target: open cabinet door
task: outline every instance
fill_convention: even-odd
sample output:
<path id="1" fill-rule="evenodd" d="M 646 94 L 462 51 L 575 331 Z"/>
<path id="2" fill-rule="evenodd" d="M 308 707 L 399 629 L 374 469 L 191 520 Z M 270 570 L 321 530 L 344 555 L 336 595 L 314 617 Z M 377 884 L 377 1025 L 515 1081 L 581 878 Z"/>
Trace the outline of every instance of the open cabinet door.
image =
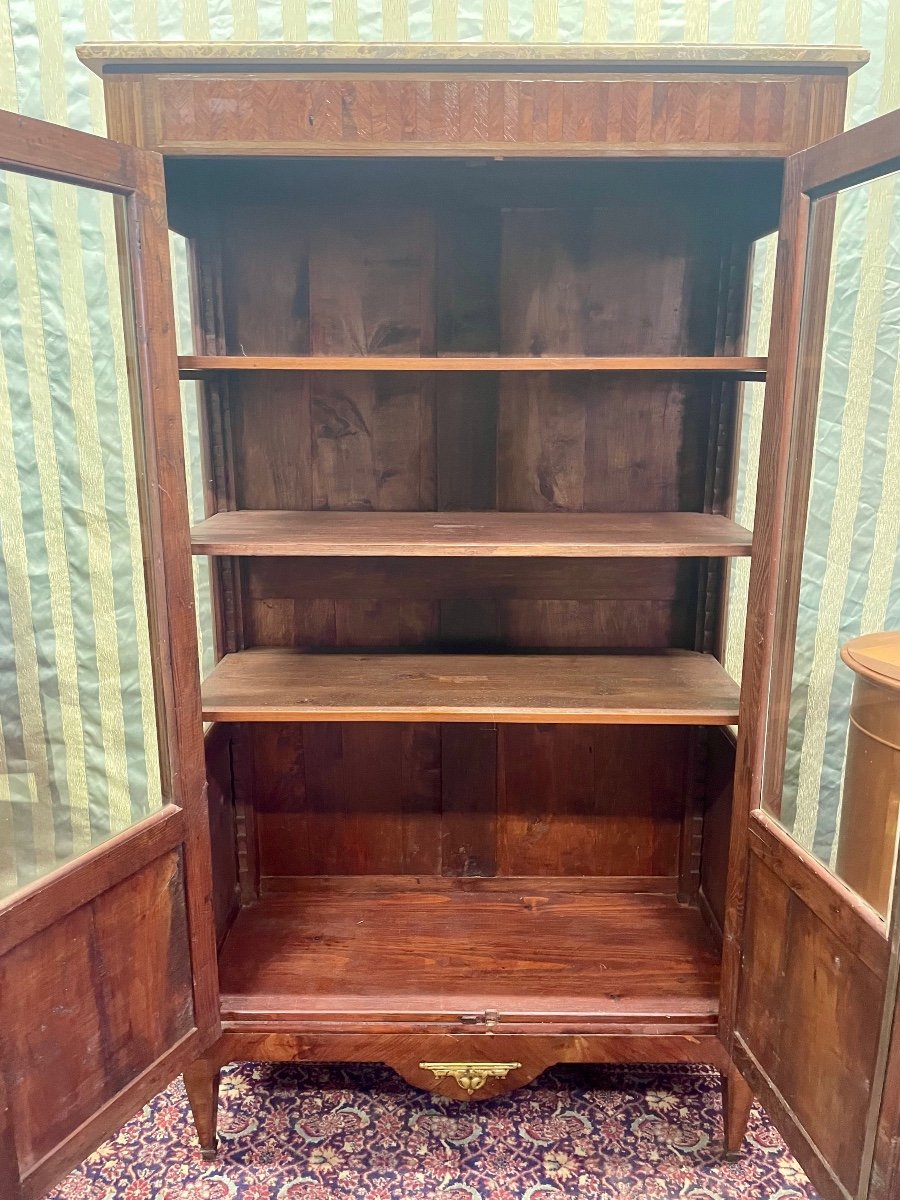
<path id="1" fill-rule="evenodd" d="M 814 457 L 829 440 L 820 409 L 823 354 L 842 365 L 835 346 L 827 346 L 828 311 L 837 278 L 840 294 L 834 304 L 866 306 L 873 288 L 879 305 L 884 275 L 865 235 L 878 234 L 882 252 L 896 253 L 900 192 L 895 173 L 900 164 L 900 112 L 896 112 L 790 157 L 786 164 L 760 458 L 736 770 L 729 902 L 726 917 L 721 1030 L 727 1048 L 825 1200 L 895 1197 L 884 1164 L 896 1148 L 898 1104 L 886 1085 L 896 998 L 900 903 L 877 911 L 838 877 L 835 855 L 803 834 L 797 785 L 805 747 L 791 721 L 797 618 Z M 892 358 L 886 369 L 888 395 L 895 377 L 900 330 L 896 305 L 886 304 L 881 316 L 878 353 Z M 847 239 L 832 245 L 838 207 L 864 231 L 852 263 L 839 261 Z M 849 405 L 851 388 L 871 385 L 861 374 L 840 390 Z M 841 647 L 837 634 L 825 653 L 837 661 Z M 834 845 L 839 845 L 841 810 L 837 806 Z M 817 786 L 811 796 L 816 807 L 824 802 Z M 900 1080 L 900 1060 L 892 1069 Z"/>
<path id="2" fill-rule="evenodd" d="M 0 1191 L 5 1199 L 38 1197 L 176 1075 L 218 1034 L 218 1001 L 193 590 L 162 158 L 154 154 L 2 111 L 0 125 L 0 341 L 5 361 L 0 375 L 0 566 L 0 709 Z M 111 328 L 105 314 L 117 311 L 119 270 L 125 330 Z M 131 396 L 122 385 L 126 365 Z"/>

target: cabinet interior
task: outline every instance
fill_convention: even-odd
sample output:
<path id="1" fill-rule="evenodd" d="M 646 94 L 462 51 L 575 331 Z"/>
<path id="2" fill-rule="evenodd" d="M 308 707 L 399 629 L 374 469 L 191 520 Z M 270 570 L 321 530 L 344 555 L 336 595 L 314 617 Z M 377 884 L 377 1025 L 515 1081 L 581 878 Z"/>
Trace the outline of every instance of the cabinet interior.
<path id="1" fill-rule="evenodd" d="M 166 160 L 170 223 L 190 242 L 195 346 L 183 374 L 198 378 L 208 517 L 194 532 L 195 553 L 212 553 L 219 665 L 204 686 L 217 919 L 224 1018 L 361 1025 L 370 1022 L 542 1024 L 542 1029 L 716 1023 L 737 689 L 719 666 L 729 560 L 749 552 L 749 536 L 731 518 L 743 372 L 705 364 L 583 369 L 555 359 L 655 356 L 678 360 L 744 356 L 752 243 L 776 226 L 782 166 L 776 161 L 358 159 Z M 197 358 L 394 359 L 363 371 L 357 362 L 196 365 Z M 412 368 L 405 359 L 485 358 L 456 370 Z M 528 369 L 502 370 L 493 359 L 525 357 Z M 391 514 L 452 514 L 403 524 Z M 517 525 L 502 514 L 532 514 Z"/>

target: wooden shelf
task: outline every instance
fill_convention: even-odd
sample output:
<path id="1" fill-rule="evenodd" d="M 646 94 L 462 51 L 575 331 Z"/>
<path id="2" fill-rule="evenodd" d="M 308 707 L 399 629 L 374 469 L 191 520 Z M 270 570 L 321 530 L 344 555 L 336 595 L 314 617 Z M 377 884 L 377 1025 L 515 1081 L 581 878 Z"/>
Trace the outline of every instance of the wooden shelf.
<path id="1" fill-rule="evenodd" d="M 364 721 L 614 723 L 715 725 L 733 724 L 737 721 L 739 688 L 713 657 L 683 650 L 644 654 L 514 655 L 306 654 L 295 649 L 259 648 L 226 655 L 203 684 L 204 719 L 226 721 Z"/>
<path id="2" fill-rule="evenodd" d="M 584 1023 L 683 1023 L 700 1026 L 713 1025 L 718 1008 L 719 956 L 697 910 L 677 903 L 674 895 L 600 891 L 589 878 L 461 879 L 357 876 L 290 880 L 295 889 L 268 895 L 241 911 L 226 940 L 219 961 L 224 1020 L 447 1021 L 459 1024 L 460 1015 L 493 1011 L 504 1021 L 576 1019 Z"/>
<path id="3" fill-rule="evenodd" d="M 517 371 L 538 372 L 561 371 L 695 373 L 721 375 L 748 380 L 764 380 L 767 361 L 764 357 L 607 356 L 408 356 L 399 357 L 365 356 L 224 356 L 179 356 L 181 378 L 196 378 L 215 371 L 296 371 L 503 372 Z"/>
<path id="4" fill-rule="evenodd" d="M 484 512 L 379 512 L 257 511 L 222 512 L 195 525 L 190 533 L 194 554 L 250 556 L 456 557 L 520 557 L 587 558 L 610 557 L 736 557 L 750 554 L 753 533 L 720 515 L 675 512 L 624 514 Z"/>

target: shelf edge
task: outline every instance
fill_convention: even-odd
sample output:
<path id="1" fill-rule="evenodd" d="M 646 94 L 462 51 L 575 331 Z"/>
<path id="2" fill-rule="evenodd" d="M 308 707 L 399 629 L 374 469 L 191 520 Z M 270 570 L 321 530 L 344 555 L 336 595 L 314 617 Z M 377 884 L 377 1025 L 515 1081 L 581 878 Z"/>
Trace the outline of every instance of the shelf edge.
<path id="1" fill-rule="evenodd" d="M 182 379 L 202 379 L 208 374 L 223 371 L 360 371 L 491 373 L 542 372 L 649 373 L 719 375 L 730 376 L 749 381 L 764 381 L 768 362 L 765 357 L 685 356 L 551 356 L 540 358 L 525 356 L 396 357 L 358 356 L 223 356 L 179 356 L 179 371 Z"/>

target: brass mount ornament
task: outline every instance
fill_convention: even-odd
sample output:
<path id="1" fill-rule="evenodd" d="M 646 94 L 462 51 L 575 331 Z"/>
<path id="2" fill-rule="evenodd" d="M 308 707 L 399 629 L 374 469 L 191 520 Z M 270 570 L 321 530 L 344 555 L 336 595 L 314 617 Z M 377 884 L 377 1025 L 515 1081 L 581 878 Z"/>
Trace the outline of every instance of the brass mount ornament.
<path id="1" fill-rule="evenodd" d="M 469 1095 L 482 1088 L 489 1078 L 504 1078 L 512 1071 L 521 1067 L 520 1062 L 499 1062 L 495 1063 L 473 1062 L 447 1063 L 435 1062 L 419 1062 L 420 1069 L 432 1072 L 437 1079 L 452 1077 L 461 1088 Z"/>

